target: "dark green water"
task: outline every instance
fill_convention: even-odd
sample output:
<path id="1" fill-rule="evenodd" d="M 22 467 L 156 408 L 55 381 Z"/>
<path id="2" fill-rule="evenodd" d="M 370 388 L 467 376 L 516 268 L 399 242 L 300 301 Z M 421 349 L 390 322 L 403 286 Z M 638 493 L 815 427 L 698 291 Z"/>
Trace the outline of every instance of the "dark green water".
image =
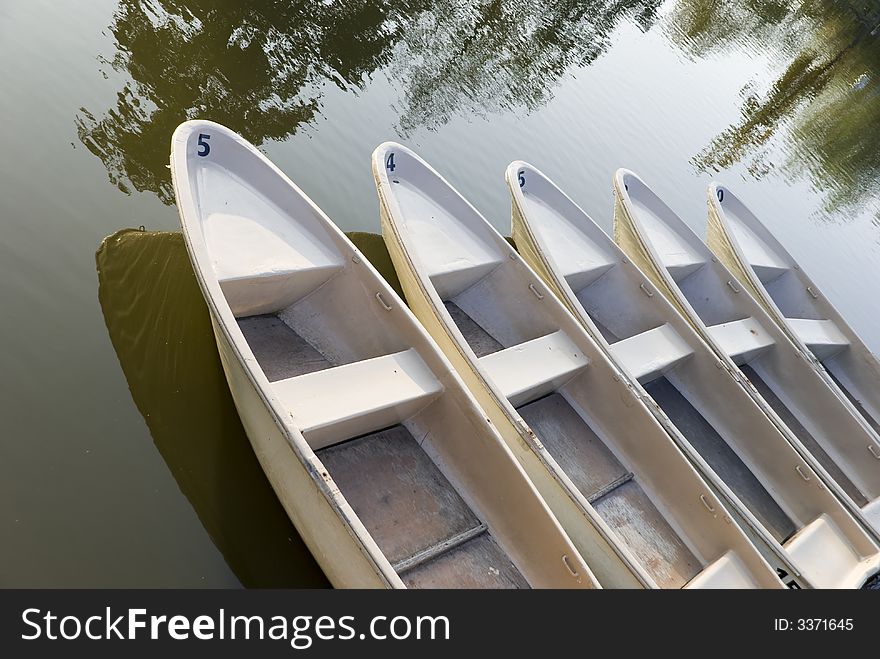
<path id="1" fill-rule="evenodd" d="M 761 215 L 875 350 L 880 350 L 880 194 L 880 41 L 877 3 L 674 0 L 523 3 L 472 2 L 236 2 L 216 0 L 94 0 L 88 3 L 0 0 L 0 324 L 4 348 L 0 353 L 0 586 L 201 586 L 322 585 L 322 577 L 273 497 L 245 441 L 222 378 L 179 236 L 157 233 L 178 228 L 167 165 L 170 132 L 183 119 L 201 117 L 223 122 L 256 143 L 346 230 L 377 231 L 377 203 L 369 167 L 371 149 L 386 138 L 404 141 L 427 158 L 505 233 L 510 206 L 501 176 L 508 162 L 521 157 L 543 169 L 606 228 L 611 227 L 611 174 L 620 165 L 636 170 L 700 233 L 705 227 L 705 187 L 714 176 L 734 188 Z M 104 237 L 142 224 L 151 232 L 118 234 L 102 244 Z"/>

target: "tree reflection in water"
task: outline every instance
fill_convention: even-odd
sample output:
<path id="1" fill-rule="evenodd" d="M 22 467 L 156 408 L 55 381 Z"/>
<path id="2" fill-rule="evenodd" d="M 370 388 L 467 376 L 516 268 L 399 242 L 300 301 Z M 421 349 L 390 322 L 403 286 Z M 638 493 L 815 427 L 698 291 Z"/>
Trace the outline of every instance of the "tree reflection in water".
<path id="1" fill-rule="evenodd" d="M 110 65 L 128 77 L 113 108 L 99 116 L 83 107 L 75 120 L 80 140 L 104 163 L 114 184 L 124 191 L 154 191 L 165 204 L 174 202 L 167 162 L 169 137 L 180 121 L 196 117 L 209 118 L 229 126 L 254 144 L 284 139 L 320 114 L 324 86 L 331 82 L 345 90 L 362 90 L 376 72 L 384 71 L 399 90 L 401 107 L 398 123 L 402 135 L 420 126 L 437 127 L 455 115 L 517 109 L 532 110 L 548 100 L 556 83 L 569 67 L 589 64 L 608 47 L 611 30 L 626 16 L 645 29 L 652 24 L 662 0 L 558 0 L 541 3 L 459 0 L 428 2 L 421 0 L 359 0 L 272 2 L 261 0 L 120 0 L 110 29 L 118 49 Z"/>
<path id="2" fill-rule="evenodd" d="M 853 209 L 877 197 L 875 190 L 880 174 L 880 151 L 875 147 L 880 139 L 880 7 L 876 3 L 819 1 L 810 3 L 775 1 L 736 0 L 722 3 L 709 0 L 678 0 L 668 22 L 670 36 L 693 57 L 703 58 L 715 51 L 734 47 L 753 52 L 776 52 L 783 74 L 765 91 L 755 90 L 755 85 L 744 87 L 740 121 L 722 132 L 693 160 L 701 170 L 718 170 L 743 161 L 754 176 L 760 177 L 773 168 L 772 155 L 779 148 L 785 155 L 785 168 L 794 174 L 806 174 L 816 189 L 825 195 L 826 212 Z"/>

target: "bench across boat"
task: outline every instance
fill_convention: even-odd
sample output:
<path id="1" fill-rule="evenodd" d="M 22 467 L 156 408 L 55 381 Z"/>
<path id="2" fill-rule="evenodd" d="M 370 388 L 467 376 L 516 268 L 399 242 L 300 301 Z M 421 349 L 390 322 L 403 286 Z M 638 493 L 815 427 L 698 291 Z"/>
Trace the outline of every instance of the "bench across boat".
<path id="1" fill-rule="evenodd" d="M 647 403 L 628 385 L 625 378 L 509 243 L 438 173 L 408 148 L 388 141 L 373 151 L 373 170 L 380 201 L 383 235 L 410 306 L 456 367 L 603 585 L 638 585 L 651 588 L 746 587 L 782 588 L 782 582 L 648 409 Z"/>
<path id="2" fill-rule="evenodd" d="M 186 245 L 209 310 L 223 367 L 239 414 L 268 479 L 303 538 L 332 583 L 338 587 L 598 587 L 597 580 L 442 353 L 382 277 L 315 204 L 253 146 L 224 126 L 205 121 L 188 121 L 177 128 L 172 139 L 171 170 Z"/>
<path id="3" fill-rule="evenodd" d="M 512 234 L 520 254 L 540 273 L 595 341 L 614 359 L 640 393 L 653 397 L 658 418 L 708 482 L 727 496 L 722 497 L 760 547 L 772 546 L 785 555 L 809 584 L 824 587 L 857 587 L 880 568 L 877 546 L 803 459 L 731 371 L 725 368 L 691 325 L 596 223 L 541 171 L 525 162 L 511 162 L 505 176 L 512 199 Z"/>
<path id="4" fill-rule="evenodd" d="M 828 483 L 847 508 L 878 540 L 880 536 L 880 459 L 880 439 L 852 405 L 789 338 L 739 280 L 722 264 L 709 248 L 635 173 L 621 168 L 614 177 L 615 207 L 615 237 L 624 250 L 671 300 L 717 354 L 722 363 L 740 378 L 774 423 L 787 426 L 792 443 L 815 470 L 826 475 Z"/>
<path id="5" fill-rule="evenodd" d="M 876 432 L 880 432 L 880 362 L 793 257 L 739 197 L 728 188 L 718 183 L 712 183 L 708 190 L 708 245 L 723 263 L 743 282 L 795 344 L 818 363 Z M 871 453 L 864 458 L 880 461 L 880 451 L 871 443 L 866 447 Z"/>

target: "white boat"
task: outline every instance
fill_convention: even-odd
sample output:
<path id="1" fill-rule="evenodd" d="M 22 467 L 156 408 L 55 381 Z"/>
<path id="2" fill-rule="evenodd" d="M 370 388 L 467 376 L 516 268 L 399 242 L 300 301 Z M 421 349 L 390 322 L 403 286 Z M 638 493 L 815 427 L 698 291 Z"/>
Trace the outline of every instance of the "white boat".
<path id="1" fill-rule="evenodd" d="M 776 322 L 799 348 L 822 366 L 834 383 L 862 415 L 875 432 L 880 432 L 880 362 L 791 255 L 739 197 L 722 185 L 714 183 L 709 186 L 708 244 L 721 261 L 744 283 Z M 867 460 L 880 461 L 880 451 L 869 444 L 870 455 L 862 456 Z"/>
<path id="2" fill-rule="evenodd" d="M 598 587 L 597 581 L 511 454 L 433 341 L 375 269 L 309 198 L 247 141 L 221 125 L 192 120 L 179 126 L 172 139 L 171 168 L 186 246 L 210 312 L 219 353 L 239 415 L 270 483 L 319 564 L 336 587 Z"/>
<path id="3" fill-rule="evenodd" d="M 543 173 L 525 162 L 513 162 L 507 169 L 506 178 L 512 199 L 512 234 L 520 254 L 539 272 L 593 338 L 629 377 L 632 386 L 658 403 L 658 418 L 707 481 L 712 484 L 760 547 L 771 547 L 782 554 L 809 585 L 824 587 L 858 587 L 880 567 L 877 547 L 798 453 L 730 369 L 720 368 L 717 356 L 682 315 L 597 224 Z"/>
<path id="4" fill-rule="evenodd" d="M 795 345 L 759 303 L 698 236 L 633 172 L 619 169 L 614 178 L 615 204 L 615 238 L 627 253 L 679 309 L 721 359 L 723 365 L 734 370 L 775 423 L 789 427 L 788 438 L 814 469 L 827 477 L 830 486 L 850 511 L 875 537 L 880 539 L 880 462 L 873 456 L 880 453 L 880 440 L 854 408 Z"/>
<path id="5" fill-rule="evenodd" d="M 388 142 L 373 151 L 373 170 L 378 190 L 383 233 L 409 305 L 449 357 L 603 585 L 655 588 L 746 587 L 783 588 L 782 582 L 651 413 L 648 406 L 575 319 L 497 231 L 431 167 L 405 146 Z"/>

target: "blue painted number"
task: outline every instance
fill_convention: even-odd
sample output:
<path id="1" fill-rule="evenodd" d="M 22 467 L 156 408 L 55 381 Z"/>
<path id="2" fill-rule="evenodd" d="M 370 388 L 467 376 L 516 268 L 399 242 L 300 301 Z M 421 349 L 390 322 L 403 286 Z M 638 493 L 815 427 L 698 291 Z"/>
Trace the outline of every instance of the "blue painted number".
<path id="1" fill-rule="evenodd" d="M 724 197 L 724 193 L 723 189 L 718 189 L 717 191 L 717 195 L 719 202 L 723 202 Z"/>
<path id="2" fill-rule="evenodd" d="M 385 162 L 387 170 L 393 172 L 396 166 L 394 162 L 394 154 L 392 151 L 387 157 Z"/>
<path id="3" fill-rule="evenodd" d="M 520 188 L 524 187 L 526 181 L 525 180 L 524 173 L 525 172 L 521 171 L 518 174 L 518 179 Z"/>
<path id="4" fill-rule="evenodd" d="M 198 138 L 198 145 L 200 148 L 196 155 L 203 157 L 207 156 L 210 152 L 210 145 L 206 142 L 212 137 L 208 134 L 200 134 Z"/>

